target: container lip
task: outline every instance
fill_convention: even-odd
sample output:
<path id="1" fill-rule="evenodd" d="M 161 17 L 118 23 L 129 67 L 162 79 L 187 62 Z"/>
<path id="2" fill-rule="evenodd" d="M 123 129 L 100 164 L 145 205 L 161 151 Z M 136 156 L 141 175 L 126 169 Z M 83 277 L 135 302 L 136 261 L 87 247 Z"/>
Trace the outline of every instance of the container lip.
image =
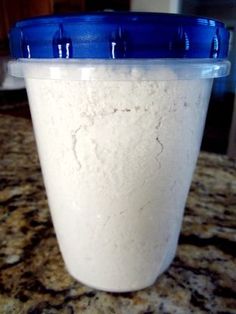
<path id="1" fill-rule="evenodd" d="M 113 60 L 105 59 L 23 59 L 13 60 L 8 63 L 9 72 L 12 76 L 37 79 L 70 80 L 96 81 L 97 80 L 118 80 L 122 81 L 137 80 L 177 80 L 181 79 L 185 80 L 198 79 L 215 78 L 227 76 L 230 70 L 230 63 L 228 60 L 196 59 L 144 59 L 117 59 Z"/>
<path id="2" fill-rule="evenodd" d="M 229 33 L 225 26 L 222 22 L 206 17 L 164 13 L 134 12 L 93 12 L 91 13 L 83 13 L 71 15 L 56 15 L 37 17 L 17 22 L 10 30 L 9 37 L 11 56 L 15 58 L 92 58 L 110 59 L 131 58 L 214 58 L 218 59 L 226 58 L 228 53 Z"/>

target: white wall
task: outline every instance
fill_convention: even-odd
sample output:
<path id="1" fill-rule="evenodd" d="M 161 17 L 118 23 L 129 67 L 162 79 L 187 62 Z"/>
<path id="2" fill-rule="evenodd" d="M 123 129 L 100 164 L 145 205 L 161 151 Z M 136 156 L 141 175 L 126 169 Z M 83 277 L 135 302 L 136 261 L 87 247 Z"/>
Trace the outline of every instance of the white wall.
<path id="1" fill-rule="evenodd" d="M 179 5 L 180 0 L 131 0 L 131 11 L 136 11 L 151 12 L 155 12 L 174 13 L 179 13 L 179 11 L 180 3 Z"/>

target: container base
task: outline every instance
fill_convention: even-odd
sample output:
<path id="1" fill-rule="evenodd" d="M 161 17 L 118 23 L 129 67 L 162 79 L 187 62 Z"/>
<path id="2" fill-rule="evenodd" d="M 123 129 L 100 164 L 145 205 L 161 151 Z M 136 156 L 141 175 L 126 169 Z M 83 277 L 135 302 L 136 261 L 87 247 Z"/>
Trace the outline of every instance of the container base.
<path id="1" fill-rule="evenodd" d="M 98 285 L 88 282 L 85 280 L 78 279 L 77 276 L 76 276 L 66 267 L 67 272 L 77 281 L 82 284 L 93 289 L 110 293 L 126 293 L 138 291 L 151 287 L 158 279 L 161 275 L 167 271 L 170 266 L 172 262 L 171 260 L 171 263 L 166 267 L 164 269 L 161 273 L 157 275 L 157 276 L 154 280 L 150 282 L 139 286 L 134 288 L 135 287 L 128 287 L 124 288 L 124 287 L 117 288 L 104 286 L 102 285 Z"/>

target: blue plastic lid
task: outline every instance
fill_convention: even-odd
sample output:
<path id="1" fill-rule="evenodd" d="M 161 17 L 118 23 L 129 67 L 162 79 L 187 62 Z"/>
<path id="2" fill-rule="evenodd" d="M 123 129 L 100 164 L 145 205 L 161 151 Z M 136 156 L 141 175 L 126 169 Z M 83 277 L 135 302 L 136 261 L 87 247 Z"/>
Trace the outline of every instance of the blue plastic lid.
<path id="1" fill-rule="evenodd" d="M 131 58 L 212 58 L 223 59 L 227 57 L 229 40 L 229 34 L 224 24 L 218 21 L 206 18 L 171 14 L 155 13 L 119 12 L 102 12 L 100 13 L 91 13 L 72 15 L 38 17 L 17 22 L 11 30 L 9 35 L 11 55 L 14 58 L 99 58 L 108 59 Z"/>

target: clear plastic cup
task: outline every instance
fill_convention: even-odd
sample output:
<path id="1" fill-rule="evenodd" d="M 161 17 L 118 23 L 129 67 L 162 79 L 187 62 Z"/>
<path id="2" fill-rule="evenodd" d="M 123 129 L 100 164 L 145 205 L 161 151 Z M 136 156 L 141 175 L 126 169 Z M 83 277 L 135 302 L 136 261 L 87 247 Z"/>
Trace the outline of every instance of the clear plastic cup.
<path id="1" fill-rule="evenodd" d="M 107 291 L 120 292 L 138 290 L 152 285 L 158 276 L 168 268 L 175 255 L 186 200 L 199 151 L 213 79 L 227 74 L 229 70 L 229 61 L 209 59 L 147 59 L 98 60 L 94 59 L 67 60 L 51 59 L 20 59 L 11 63 L 10 68 L 12 75 L 24 77 L 28 94 L 35 135 L 52 218 L 58 241 L 67 269 L 73 277 L 89 286 Z"/>

